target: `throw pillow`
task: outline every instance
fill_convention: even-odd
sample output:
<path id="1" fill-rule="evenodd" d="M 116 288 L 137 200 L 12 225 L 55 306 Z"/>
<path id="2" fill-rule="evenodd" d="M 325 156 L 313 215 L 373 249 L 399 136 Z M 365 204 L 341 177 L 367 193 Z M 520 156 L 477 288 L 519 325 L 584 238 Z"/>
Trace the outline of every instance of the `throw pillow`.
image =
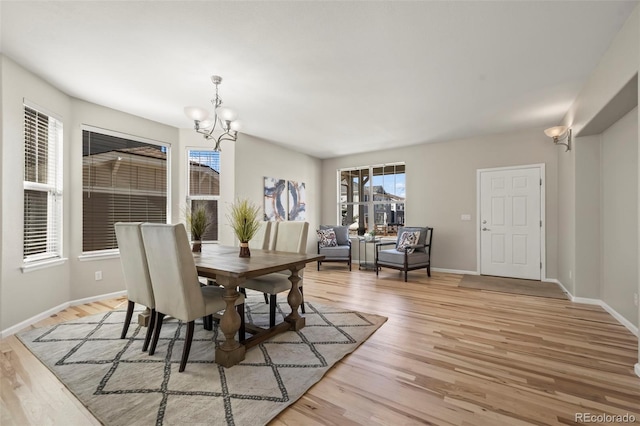
<path id="1" fill-rule="evenodd" d="M 323 230 L 333 229 L 336 235 L 337 245 L 349 245 L 349 230 L 347 226 L 322 225 L 321 224 L 320 229 Z"/>
<path id="2" fill-rule="evenodd" d="M 401 236 L 396 247 L 397 251 L 403 252 L 405 251 L 409 254 L 414 252 L 415 248 L 409 246 L 417 245 L 418 240 L 420 235 L 420 231 L 412 232 L 408 232 L 404 231 Z"/>
<path id="3" fill-rule="evenodd" d="M 337 242 L 336 235 L 333 229 L 327 229 L 323 230 L 318 230 L 317 233 L 320 248 L 329 247 L 333 247 L 337 246 Z"/>

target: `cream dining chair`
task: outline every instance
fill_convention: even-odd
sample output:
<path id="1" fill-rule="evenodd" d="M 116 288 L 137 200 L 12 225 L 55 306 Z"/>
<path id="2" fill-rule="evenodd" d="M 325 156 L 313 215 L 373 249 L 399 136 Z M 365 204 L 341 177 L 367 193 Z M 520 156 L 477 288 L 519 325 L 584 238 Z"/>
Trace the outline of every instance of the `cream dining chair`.
<path id="1" fill-rule="evenodd" d="M 225 309 L 226 304 L 223 299 L 224 289 L 216 286 L 200 286 L 197 271 L 184 224 L 171 225 L 146 223 L 141 226 L 142 234 L 156 305 L 156 321 L 153 338 L 149 351 L 149 356 L 154 354 L 158 341 L 164 316 L 168 315 L 187 323 L 186 336 L 179 371 L 184 371 L 188 357 L 193 337 L 195 319 L 213 314 Z M 239 341 L 245 341 L 244 295 L 239 295 L 236 304 L 241 320 L 241 325 L 239 333 Z"/>
<path id="2" fill-rule="evenodd" d="M 275 222 L 274 242 L 271 245 L 271 250 L 294 253 L 306 254 L 308 230 L 309 226 L 308 222 Z M 291 273 L 287 270 L 281 272 L 273 273 L 244 281 L 242 287 L 262 292 L 266 295 L 269 295 L 270 313 L 269 319 L 271 328 L 275 325 L 275 321 L 277 305 L 277 294 L 291 289 L 291 283 L 288 278 Z M 302 313 L 305 313 L 304 296 L 301 306 Z M 298 285 L 302 294 L 302 278 Z M 300 271 L 301 279 L 304 271 Z"/>
<path id="3" fill-rule="evenodd" d="M 147 261 L 140 228 L 141 222 L 119 222 L 114 225 L 120 256 L 127 293 L 128 302 L 126 316 L 121 335 L 121 339 L 125 339 L 131 320 L 135 303 L 143 305 L 151 310 L 151 315 L 142 350 L 146 352 L 152 334 L 155 321 L 155 300 L 147 265 Z"/>

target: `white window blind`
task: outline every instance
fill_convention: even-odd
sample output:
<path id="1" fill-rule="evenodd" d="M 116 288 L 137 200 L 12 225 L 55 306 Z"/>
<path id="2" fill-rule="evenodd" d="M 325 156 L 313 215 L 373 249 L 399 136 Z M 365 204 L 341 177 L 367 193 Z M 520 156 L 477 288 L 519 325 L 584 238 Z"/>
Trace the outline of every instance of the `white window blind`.
<path id="1" fill-rule="evenodd" d="M 113 225 L 117 222 L 144 222 L 167 223 L 167 216 L 168 148 L 162 145 L 141 141 L 123 134 L 116 136 L 113 132 L 103 133 L 83 129 L 83 253 L 118 248 Z"/>
<path id="2" fill-rule="evenodd" d="M 24 193 L 23 256 L 25 262 L 35 261 L 62 256 L 62 168 L 62 122 L 32 107 L 24 105 L 24 179 L 23 183 Z"/>
<path id="3" fill-rule="evenodd" d="M 204 208 L 209 220 L 209 227 L 202 237 L 203 241 L 218 241 L 218 207 L 220 192 L 220 153 L 212 150 L 188 150 L 188 189 L 187 202 L 192 211 L 200 208 Z"/>

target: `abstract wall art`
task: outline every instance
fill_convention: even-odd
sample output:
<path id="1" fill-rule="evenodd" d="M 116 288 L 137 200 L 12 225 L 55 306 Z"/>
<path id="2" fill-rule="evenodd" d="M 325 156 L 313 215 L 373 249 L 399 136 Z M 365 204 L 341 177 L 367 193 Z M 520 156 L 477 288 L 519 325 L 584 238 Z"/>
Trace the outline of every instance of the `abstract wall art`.
<path id="1" fill-rule="evenodd" d="M 280 179 L 268 177 L 264 177 L 264 221 L 285 221 L 287 212 L 287 199 L 286 182 L 284 179 Z"/>
<path id="2" fill-rule="evenodd" d="M 288 181 L 288 193 L 289 211 L 288 220 L 293 221 L 306 221 L 306 190 L 304 182 Z"/>

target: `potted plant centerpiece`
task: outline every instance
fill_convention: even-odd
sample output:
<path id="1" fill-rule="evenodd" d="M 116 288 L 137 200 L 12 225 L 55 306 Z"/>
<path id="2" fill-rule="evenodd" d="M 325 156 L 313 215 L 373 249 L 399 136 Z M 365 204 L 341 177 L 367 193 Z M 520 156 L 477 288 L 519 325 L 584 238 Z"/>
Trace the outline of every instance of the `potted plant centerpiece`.
<path id="1" fill-rule="evenodd" d="M 260 227 L 260 223 L 258 219 L 260 215 L 260 208 L 247 199 L 239 199 L 231 205 L 229 214 L 227 216 L 228 221 L 240 243 L 240 257 L 250 257 L 249 242 L 254 236 Z"/>
<path id="2" fill-rule="evenodd" d="M 201 252 L 201 241 L 204 234 L 209 226 L 208 216 L 204 207 L 199 207 L 194 209 L 188 208 L 186 209 L 185 213 L 187 224 L 191 234 L 192 243 L 192 252 Z"/>

